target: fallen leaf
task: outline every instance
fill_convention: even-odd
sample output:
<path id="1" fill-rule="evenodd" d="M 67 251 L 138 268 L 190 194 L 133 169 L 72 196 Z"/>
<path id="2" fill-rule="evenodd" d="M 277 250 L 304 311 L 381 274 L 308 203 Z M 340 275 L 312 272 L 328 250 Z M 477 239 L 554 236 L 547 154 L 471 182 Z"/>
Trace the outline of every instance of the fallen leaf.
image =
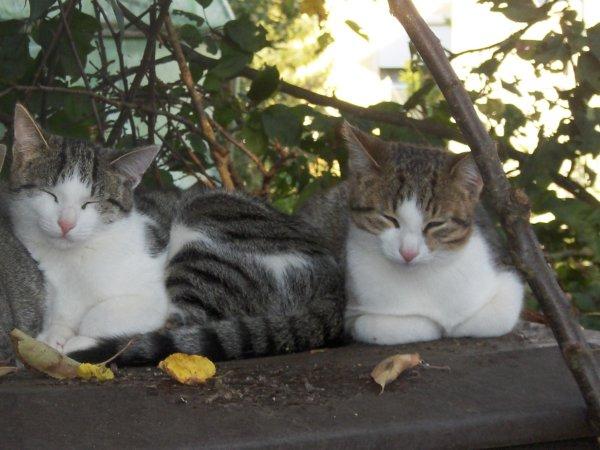
<path id="1" fill-rule="evenodd" d="M 81 363 L 77 369 L 77 376 L 82 379 L 88 380 L 92 379 L 96 379 L 98 381 L 104 381 L 111 380 L 115 378 L 113 371 L 109 368 L 104 365 L 100 364 Z"/>
<path id="2" fill-rule="evenodd" d="M 18 370 L 17 367 L 4 367 L 0 366 L 0 377 L 16 372 Z"/>
<path id="3" fill-rule="evenodd" d="M 371 373 L 371 376 L 375 382 L 381 386 L 381 390 L 380 394 L 383 393 L 385 386 L 396 379 L 400 374 L 406 370 L 417 366 L 421 361 L 420 355 L 417 353 L 412 354 L 400 354 L 394 355 L 385 359 L 375 366 Z"/>
<path id="4" fill-rule="evenodd" d="M 15 354 L 27 367 L 44 373 L 56 379 L 68 379 L 77 377 L 77 370 L 80 364 L 76 361 L 60 353 L 46 344 L 35 339 L 18 329 L 13 329 L 10 334 Z"/>
<path id="5" fill-rule="evenodd" d="M 158 367 L 180 383 L 190 385 L 201 384 L 210 378 L 214 376 L 216 372 L 216 368 L 213 362 L 207 358 L 199 355 L 190 355 L 182 353 L 176 353 L 171 355 L 159 363 Z"/>

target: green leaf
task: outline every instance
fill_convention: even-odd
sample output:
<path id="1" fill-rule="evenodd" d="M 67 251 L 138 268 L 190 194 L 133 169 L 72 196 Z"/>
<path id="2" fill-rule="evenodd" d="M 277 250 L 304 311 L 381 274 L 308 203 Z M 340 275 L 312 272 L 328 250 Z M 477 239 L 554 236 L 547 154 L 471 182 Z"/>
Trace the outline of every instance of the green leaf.
<path id="1" fill-rule="evenodd" d="M 46 12 L 52 5 L 57 0 L 29 0 L 30 12 L 29 20 L 36 20 L 44 16 Z"/>
<path id="2" fill-rule="evenodd" d="M 600 89 L 600 61 L 593 56 L 591 52 L 586 52 L 580 55 L 577 66 L 575 69 L 576 78 L 581 82 L 586 82 L 594 89 L 598 92 Z"/>
<path id="3" fill-rule="evenodd" d="M 592 27 L 587 30 L 588 44 L 592 53 L 600 60 L 600 23 L 599 23 Z"/>
<path id="4" fill-rule="evenodd" d="M 10 81 L 15 81 L 22 78 L 31 66 L 33 61 L 29 54 L 28 37 L 23 31 L 23 22 L 12 20 L 1 23 L 0 32 L 0 78 Z"/>
<path id="5" fill-rule="evenodd" d="M 233 77 L 240 73 L 242 69 L 250 63 L 252 59 L 252 54 L 235 50 L 227 46 L 222 46 L 222 55 L 215 67 L 211 69 L 210 73 L 220 78 L 224 79 Z"/>
<path id="6" fill-rule="evenodd" d="M 253 81 L 247 95 L 253 102 L 257 104 L 270 97 L 278 88 L 280 77 L 278 69 L 273 66 L 267 66 L 262 70 L 260 71 L 258 75 Z"/>
<path id="7" fill-rule="evenodd" d="M 179 27 L 178 32 L 180 38 L 192 48 L 198 47 L 202 41 L 202 36 L 196 27 L 190 24 L 186 24 Z"/>
<path id="8" fill-rule="evenodd" d="M 287 146 L 295 146 L 299 144 L 303 126 L 303 117 L 296 113 L 293 109 L 281 104 L 277 104 L 269 107 L 262 112 L 262 122 L 264 130 L 269 139 L 276 140 L 282 145 Z"/>
<path id="9" fill-rule="evenodd" d="M 254 53 L 268 45 L 269 43 L 266 38 L 266 32 L 265 28 L 252 22 L 248 17 L 244 17 L 227 22 L 224 27 L 225 34 L 243 50 L 250 53 Z"/>
<path id="10" fill-rule="evenodd" d="M 197 27 L 201 27 L 204 23 L 205 19 L 195 14 L 190 12 L 177 9 L 173 11 L 173 15 L 176 15 L 184 17 L 191 21 L 195 23 Z"/>
<path id="11" fill-rule="evenodd" d="M 345 22 L 348 27 L 354 31 L 354 32 L 367 41 L 369 41 L 369 36 L 364 33 L 359 25 L 355 22 L 351 20 L 346 20 Z"/>
<path id="12" fill-rule="evenodd" d="M 516 1 L 490 1 L 495 4 L 491 8 L 492 11 L 500 12 L 513 22 L 532 22 L 544 19 L 553 4 L 552 2 L 543 5 L 538 8 L 532 0 L 520 0 Z"/>

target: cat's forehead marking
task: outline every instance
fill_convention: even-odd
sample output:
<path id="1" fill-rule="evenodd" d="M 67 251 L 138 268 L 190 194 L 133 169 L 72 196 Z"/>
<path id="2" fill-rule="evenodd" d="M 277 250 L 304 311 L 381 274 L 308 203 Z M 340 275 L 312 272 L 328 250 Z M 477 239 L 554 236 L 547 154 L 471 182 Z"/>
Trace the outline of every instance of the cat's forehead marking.
<path id="1" fill-rule="evenodd" d="M 57 183 L 55 188 L 57 193 L 66 199 L 72 199 L 76 200 L 90 195 L 91 191 L 90 183 L 83 180 L 79 172 L 79 168 L 75 168 L 71 174 Z"/>
<path id="2" fill-rule="evenodd" d="M 423 221 L 423 216 L 417 202 L 416 198 L 411 196 L 407 199 L 399 201 L 398 203 L 396 212 L 402 226 L 405 226 L 408 230 L 418 232 L 422 231 Z"/>

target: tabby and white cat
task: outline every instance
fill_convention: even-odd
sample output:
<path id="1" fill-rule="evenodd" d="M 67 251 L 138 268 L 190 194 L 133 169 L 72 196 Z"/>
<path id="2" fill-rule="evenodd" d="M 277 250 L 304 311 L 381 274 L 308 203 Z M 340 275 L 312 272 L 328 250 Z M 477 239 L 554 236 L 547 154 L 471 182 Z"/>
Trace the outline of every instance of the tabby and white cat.
<path id="1" fill-rule="evenodd" d="M 319 228 L 346 268 L 346 290 L 348 301 L 345 315 L 347 331 L 358 341 L 381 344 L 395 344 L 465 336 L 482 337 L 497 336 L 510 332 L 517 322 L 522 308 L 523 284 L 516 272 L 501 263 L 502 247 L 498 245 L 497 236 L 479 201 L 483 183 L 474 161 L 469 155 L 454 155 L 442 149 L 417 147 L 400 143 L 386 142 L 344 123 L 341 131 L 349 152 L 349 179 L 309 203 L 299 214 Z"/>
<path id="2" fill-rule="evenodd" d="M 10 177 L 11 195 L 10 210 L 16 233 L 40 265 L 46 283 L 48 309 L 40 339 L 82 361 L 101 361 L 118 351 L 132 336 L 139 335 L 118 361 L 131 364 L 153 362 L 175 351 L 202 354 L 217 360 L 304 350 L 334 342 L 342 333 L 343 289 L 340 271 L 332 255 L 322 248 L 315 232 L 298 218 L 291 218 L 256 200 L 237 194 L 197 189 L 184 193 L 162 192 L 134 196 L 133 190 L 158 151 L 157 147 L 143 147 L 120 156 L 87 142 L 50 135 L 42 131 L 23 107 L 17 104 L 14 127 L 15 143 Z"/>
<path id="3" fill-rule="evenodd" d="M 44 299 L 43 280 L 35 262 L 20 241 L 14 236 L 8 214 L 6 203 L 7 194 L 5 184 L 0 182 L 0 362 L 12 359 L 14 355 L 10 344 L 9 333 L 13 328 L 18 328 L 32 335 L 40 333 L 44 311 Z M 0 169 L 1 171 L 6 151 L 6 147 L 0 144 Z"/>

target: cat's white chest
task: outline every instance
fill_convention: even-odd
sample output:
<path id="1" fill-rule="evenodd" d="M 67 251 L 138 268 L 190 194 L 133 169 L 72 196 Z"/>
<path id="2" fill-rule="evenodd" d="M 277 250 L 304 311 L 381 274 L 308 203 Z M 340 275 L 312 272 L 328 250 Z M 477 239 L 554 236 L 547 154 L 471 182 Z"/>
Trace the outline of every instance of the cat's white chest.
<path id="1" fill-rule="evenodd" d="M 115 297 L 138 296 L 141 302 L 154 297 L 159 293 L 164 291 L 164 275 L 165 255 L 151 256 L 147 249 L 145 230 L 145 218 L 134 212 L 131 216 L 114 224 L 108 230 L 77 247 L 65 249 L 58 249 L 45 244 L 30 243 L 29 249 L 43 271 L 49 296 L 51 302 L 61 303 L 61 309 L 71 309 L 75 317 L 81 315 L 95 305 Z"/>
<path id="2" fill-rule="evenodd" d="M 497 284 L 496 275 L 489 249 L 481 236 L 475 234 L 458 256 L 450 261 L 414 266 L 402 266 L 384 257 L 378 248 L 350 233 L 347 248 L 347 290 L 350 296 L 346 316 L 351 317 L 366 313 L 373 314 L 407 316 L 422 316 L 433 320 L 444 328 L 449 329 L 473 314 L 488 301 Z"/>

